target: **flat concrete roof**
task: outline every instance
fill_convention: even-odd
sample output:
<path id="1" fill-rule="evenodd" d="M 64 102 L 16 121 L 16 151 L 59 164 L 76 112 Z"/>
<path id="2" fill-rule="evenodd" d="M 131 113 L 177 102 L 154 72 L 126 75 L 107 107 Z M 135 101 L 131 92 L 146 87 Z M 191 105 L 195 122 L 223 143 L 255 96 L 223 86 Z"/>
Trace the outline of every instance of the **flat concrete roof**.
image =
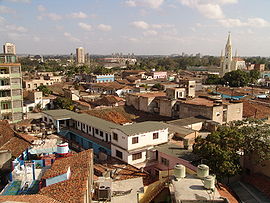
<path id="1" fill-rule="evenodd" d="M 176 201 L 193 200 L 222 200 L 219 193 L 217 189 L 214 190 L 214 192 L 205 188 L 204 187 L 203 181 L 200 179 L 195 175 L 187 175 L 186 178 L 181 179 L 177 180 L 172 180 L 172 187 L 174 191 Z"/>
<path id="2" fill-rule="evenodd" d="M 167 154 L 174 157 L 183 159 L 189 161 L 193 161 L 198 160 L 197 156 L 193 153 L 192 154 L 192 150 L 186 150 L 177 145 L 176 145 L 172 143 L 165 143 L 167 144 L 162 144 L 154 147 L 154 149 L 155 149 L 165 154 Z"/>
<path id="3" fill-rule="evenodd" d="M 166 122 L 168 123 L 168 124 L 180 126 L 185 126 L 194 124 L 203 122 L 207 120 L 210 120 L 202 117 L 189 117 L 187 118 L 179 119 Z"/>

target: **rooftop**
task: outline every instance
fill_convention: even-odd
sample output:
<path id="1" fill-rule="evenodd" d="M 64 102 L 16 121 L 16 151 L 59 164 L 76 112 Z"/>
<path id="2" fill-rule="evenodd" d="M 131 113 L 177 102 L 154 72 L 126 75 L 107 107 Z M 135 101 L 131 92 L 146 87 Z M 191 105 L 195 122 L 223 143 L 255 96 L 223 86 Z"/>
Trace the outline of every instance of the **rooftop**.
<path id="1" fill-rule="evenodd" d="M 162 122 L 153 121 L 149 121 L 127 125 L 119 125 L 109 121 L 102 119 L 86 114 L 82 113 L 82 114 L 77 113 L 63 109 L 59 110 L 52 110 L 44 111 L 44 113 L 58 120 L 67 119 L 73 119 L 82 123 L 87 124 L 85 125 L 95 126 L 95 128 L 105 130 L 103 131 L 110 132 L 112 128 L 113 129 L 118 129 L 128 135 L 133 135 L 142 133 L 147 132 L 164 129 L 168 128 L 166 124 Z"/>
<path id="2" fill-rule="evenodd" d="M 60 159 L 56 160 L 50 169 L 46 171 L 42 178 L 42 179 L 46 179 L 50 178 L 66 173 L 70 166 L 71 172 L 70 178 L 67 180 L 50 185 L 41 189 L 39 193 L 45 195 L 54 199 L 61 202 L 84 202 L 85 195 L 88 188 L 88 179 L 92 172 L 93 162 L 93 150 L 87 150 L 82 152 L 81 152 L 70 157 Z"/>
<path id="3" fill-rule="evenodd" d="M 134 93 L 130 95 L 132 95 L 144 97 L 150 97 L 148 98 L 153 97 L 161 97 L 166 96 L 166 93 L 164 92 L 149 92 L 145 93 Z"/>
<path id="4" fill-rule="evenodd" d="M 0 196 L 0 202 L 10 202 L 16 203 L 14 202 L 21 203 L 25 202 L 30 203 L 35 203 L 39 202 L 46 203 L 60 203 L 60 201 L 55 200 L 52 198 L 42 195 L 12 195 L 10 196 Z"/>
<path id="5" fill-rule="evenodd" d="M 182 101 L 184 103 L 194 105 L 206 106 L 210 107 L 214 106 L 214 102 L 205 98 L 198 98 L 200 97 L 196 98 L 190 100 Z"/>
<path id="6" fill-rule="evenodd" d="M 194 124 L 203 122 L 207 120 L 209 120 L 202 117 L 190 117 L 188 118 L 180 119 L 169 121 L 166 123 L 173 125 L 182 126 L 186 126 Z"/>
<path id="7" fill-rule="evenodd" d="M 204 188 L 204 186 L 203 181 L 196 176 L 194 175 L 188 175 L 184 178 L 179 180 L 173 180 L 172 183 L 175 197 L 176 201 L 191 200 L 217 200 L 221 200 L 219 192 L 215 189 L 214 193 Z"/>

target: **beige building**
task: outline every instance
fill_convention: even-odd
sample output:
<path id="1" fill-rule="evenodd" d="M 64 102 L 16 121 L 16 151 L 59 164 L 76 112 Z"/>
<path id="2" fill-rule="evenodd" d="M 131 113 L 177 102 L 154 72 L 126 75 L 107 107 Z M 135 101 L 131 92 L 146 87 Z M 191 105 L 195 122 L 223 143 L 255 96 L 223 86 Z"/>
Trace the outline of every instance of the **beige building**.
<path id="1" fill-rule="evenodd" d="M 85 51 L 83 47 L 80 47 L 76 49 L 76 62 L 79 64 L 84 64 L 85 62 Z"/>
<path id="2" fill-rule="evenodd" d="M 62 81 L 62 76 L 40 76 L 39 78 L 24 80 L 23 81 L 23 87 L 27 90 L 36 90 L 37 88 L 38 87 L 42 85 L 48 86 L 52 85 L 56 83 L 61 83 Z"/>
<path id="3" fill-rule="evenodd" d="M 242 120 L 243 112 L 243 103 L 239 102 L 217 101 L 212 101 L 205 98 L 193 98 L 195 99 L 184 101 L 180 101 L 178 102 L 179 106 L 179 118 L 186 118 L 191 117 L 202 116 L 208 119 L 212 120 L 221 124 L 236 120 Z"/>
<path id="4" fill-rule="evenodd" d="M 12 54 L 1 54 L 0 57 L 0 120 L 7 120 L 12 123 L 14 123 L 22 120 L 23 118 L 23 106 L 22 85 L 21 63 L 16 63 L 16 56 Z"/>

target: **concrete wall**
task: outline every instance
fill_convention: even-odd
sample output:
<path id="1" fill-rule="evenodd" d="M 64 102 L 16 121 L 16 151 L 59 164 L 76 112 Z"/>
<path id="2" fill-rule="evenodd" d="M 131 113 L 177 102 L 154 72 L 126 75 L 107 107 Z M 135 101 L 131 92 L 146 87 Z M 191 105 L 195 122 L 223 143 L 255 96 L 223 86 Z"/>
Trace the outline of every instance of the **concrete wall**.
<path id="1" fill-rule="evenodd" d="M 231 103 L 225 107 L 227 107 L 227 117 L 225 121 L 224 119 L 224 122 L 228 122 L 236 120 L 242 120 L 243 114 L 243 103 Z"/>
<path id="2" fill-rule="evenodd" d="M 0 151 L 0 169 L 11 169 L 11 160 L 12 156 L 10 151 L 6 150 L 2 150 L 4 151 Z"/>
<path id="3" fill-rule="evenodd" d="M 160 105 L 160 112 L 159 112 L 161 116 L 163 116 L 172 117 L 173 115 L 172 116 L 172 111 L 173 107 L 176 102 L 176 100 L 165 100 L 161 99 L 159 103 Z"/>
<path id="4" fill-rule="evenodd" d="M 136 109 L 139 110 L 139 97 L 136 95 L 128 94 L 126 97 L 126 103 L 128 106 L 132 106 Z"/>

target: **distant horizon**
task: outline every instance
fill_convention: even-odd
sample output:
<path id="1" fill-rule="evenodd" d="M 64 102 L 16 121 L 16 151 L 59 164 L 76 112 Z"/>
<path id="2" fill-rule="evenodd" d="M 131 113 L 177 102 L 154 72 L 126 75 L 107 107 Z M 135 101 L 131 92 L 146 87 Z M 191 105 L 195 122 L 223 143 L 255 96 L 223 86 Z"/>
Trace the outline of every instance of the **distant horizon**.
<path id="1" fill-rule="evenodd" d="M 270 17 L 268 10 L 270 6 L 270 1 L 238 0 L 141 0 L 117 0 L 113 1 L 99 0 L 93 0 L 89 1 L 81 0 L 74 1 L 70 0 L 46 1 L 38 0 L 0 0 L 0 45 L 9 42 L 16 44 L 17 53 L 43 53 L 43 55 L 63 55 L 60 53 L 75 53 L 75 47 L 84 47 L 88 53 L 100 53 L 97 55 L 108 55 L 113 52 L 134 53 L 138 55 L 170 55 L 174 53 L 200 53 L 204 55 L 219 56 L 226 43 L 228 32 L 232 32 L 232 40 L 233 54 L 237 49 L 239 56 L 259 56 L 266 57 L 270 56 Z"/>

